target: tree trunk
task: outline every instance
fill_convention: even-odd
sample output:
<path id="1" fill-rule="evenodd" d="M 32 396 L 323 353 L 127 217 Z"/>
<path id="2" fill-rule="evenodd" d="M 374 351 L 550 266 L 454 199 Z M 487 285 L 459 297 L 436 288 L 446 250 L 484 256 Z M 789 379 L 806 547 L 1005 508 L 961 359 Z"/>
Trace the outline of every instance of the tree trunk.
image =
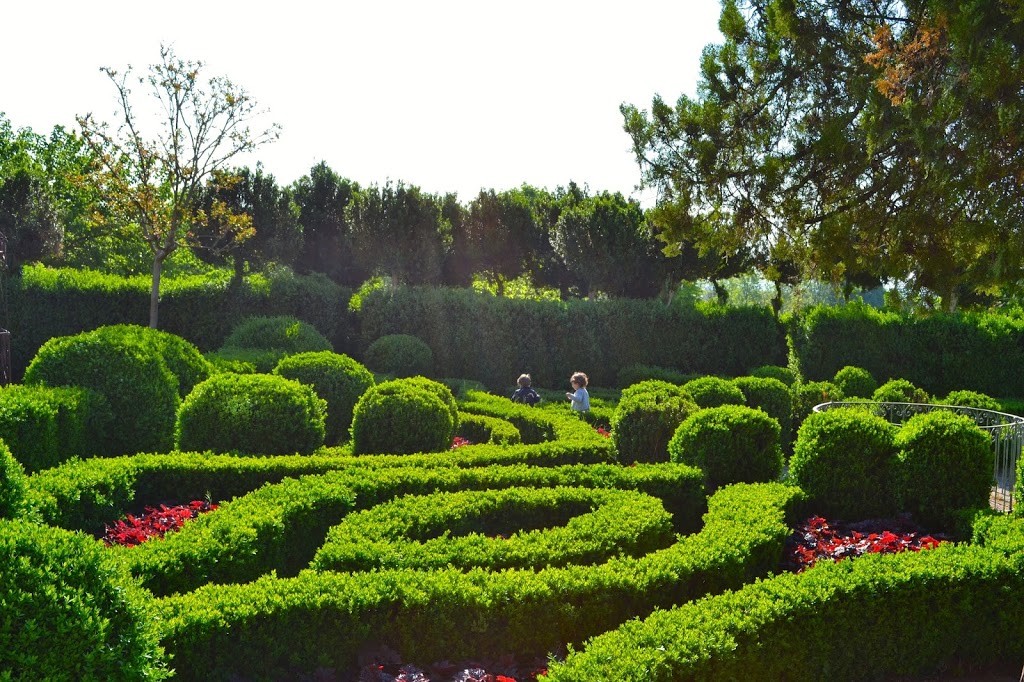
<path id="1" fill-rule="evenodd" d="M 944 300 L 945 306 L 948 313 L 955 313 L 958 305 L 958 297 L 956 284 L 949 288 L 948 297 Z"/>
<path id="2" fill-rule="evenodd" d="M 716 279 L 712 279 L 710 280 L 716 295 L 718 303 L 723 306 L 727 305 L 729 294 L 727 289 Z"/>
<path id="3" fill-rule="evenodd" d="M 152 277 L 149 318 L 149 327 L 152 329 L 158 329 L 158 313 L 160 282 L 162 270 L 162 264 L 165 256 L 162 251 L 158 251 L 154 256 L 152 271 Z"/>
<path id="4" fill-rule="evenodd" d="M 775 295 L 771 301 L 771 305 L 775 319 L 778 319 L 780 314 L 783 303 L 782 296 L 782 287 L 781 282 L 774 282 Z"/>

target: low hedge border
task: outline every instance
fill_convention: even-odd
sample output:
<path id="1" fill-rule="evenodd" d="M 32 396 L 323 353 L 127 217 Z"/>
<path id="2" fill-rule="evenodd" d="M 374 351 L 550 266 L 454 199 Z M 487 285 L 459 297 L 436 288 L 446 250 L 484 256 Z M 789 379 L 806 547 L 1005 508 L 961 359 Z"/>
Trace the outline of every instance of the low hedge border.
<path id="1" fill-rule="evenodd" d="M 510 422 L 500 418 L 459 411 L 459 427 L 456 434 L 475 444 L 516 445 L 522 442 L 520 431 Z"/>
<path id="2" fill-rule="evenodd" d="M 636 558 L 615 558 L 602 565 L 492 572 L 475 569 L 465 573 L 452 569 L 436 571 L 390 570 L 368 573 L 303 572 L 292 579 L 266 575 L 246 585 L 205 585 L 192 593 L 155 600 L 155 609 L 164 627 L 163 645 L 173 657 L 177 673 L 185 679 L 224 678 L 238 674 L 266 679 L 295 666 L 332 668 L 350 673 L 355 667 L 358 653 L 370 644 L 391 647 L 406 659 L 424 661 L 515 652 L 522 655 L 539 655 L 619 626 L 624 621 L 707 594 L 736 588 L 775 567 L 790 529 L 786 521 L 803 497 L 797 488 L 777 483 L 728 486 L 710 500 L 703 531 L 683 538 L 671 547 Z"/>
<path id="3" fill-rule="evenodd" d="M 442 569 L 449 566 L 465 570 L 473 567 L 492 570 L 603 563 L 616 555 L 639 556 L 673 544 L 671 518 L 658 499 L 635 491 L 601 490 L 560 486 L 546 489 L 516 487 L 499 490 L 469 491 L 403 497 L 351 515 L 329 530 L 327 538 L 310 565 L 313 570 L 362 571 L 388 568 Z"/>
<path id="4" fill-rule="evenodd" d="M 510 422 L 519 430 L 524 443 L 536 443 L 557 440 L 580 440 L 596 442 L 604 440 L 586 420 L 571 412 L 548 409 L 540 409 L 515 403 L 507 398 L 491 395 L 483 392 L 470 390 L 466 394 L 466 398 L 459 402 L 460 409 L 465 412 L 500 418 Z"/>
<path id="5" fill-rule="evenodd" d="M 690 679 L 862 679 L 934 674 L 951 665 L 988 665 L 1000 661 L 1019 661 L 1024 652 L 1024 624 L 1018 616 L 1024 606 L 1024 562 L 1021 554 L 1009 555 L 979 546 L 945 545 L 932 550 L 894 555 L 868 555 L 852 561 L 826 562 L 801 574 L 785 574 L 745 586 L 736 592 L 710 597 L 636 621 L 590 640 L 585 649 L 550 667 L 546 681 L 602 680 L 657 682 Z"/>

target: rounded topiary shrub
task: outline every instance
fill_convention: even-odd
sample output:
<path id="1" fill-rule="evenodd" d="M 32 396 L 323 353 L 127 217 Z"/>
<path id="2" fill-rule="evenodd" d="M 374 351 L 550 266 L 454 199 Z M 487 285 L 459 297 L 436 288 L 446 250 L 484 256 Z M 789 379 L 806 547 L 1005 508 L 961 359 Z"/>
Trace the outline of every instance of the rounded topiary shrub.
<path id="1" fill-rule="evenodd" d="M 896 461 L 895 436 L 898 428 L 866 410 L 841 408 L 810 414 L 799 430 L 789 465 L 789 477 L 807 493 L 813 502 L 817 513 L 830 517 L 855 520 L 885 516 L 894 512 L 896 503 L 893 483 Z"/>
<path id="2" fill-rule="evenodd" d="M 103 547 L 91 537 L 21 520 L 0 520 L 0 602 L 3 606 L 0 629 L 0 678 L 19 680 L 94 680 L 131 681 L 164 679 L 169 675 L 162 661 L 154 620 L 142 605 L 142 591 L 103 557 Z"/>
<path id="3" fill-rule="evenodd" d="M 754 369 L 749 372 L 751 376 L 763 378 L 773 378 L 783 382 L 787 386 L 792 387 L 799 379 L 797 373 L 793 370 L 787 367 L 772 365 L 766 365 Z"/>
<path id="4" fill-rule="evenodd" d="M 326 443 L 330 445 L 337 444 L 348 438 L 353 409 L 360 396 L 375 383 L 372 373 L 361 364 L 348 356 L 327 351 L 300 353 L 286 357 L 280 361 L 274 370 L 274 374 L 312 386 L 319 397 L 327 402 Z"/>
<path id="5" fill-rule="evenodd" d="M 414 336 L 403 334 L 381 336 L 370 344 L 364 355 L 365 364 L 375 372 L 393 375 L 397 377 L 406 377 L 431 374 L 433 369 L 433 354 L 429 346 L 423 341 Z"/>
<path id="6" fill-rule="evenodd" d="M 264 317 L 250 317 L 237 324 L 222 345 L 223 348 L 273 349 L 288 354 L 319 351 L 333 351 L 332 344 L 313 326 L 296 318 L 288 316 L 278 316 Z"/>
<path id="7" fill-rule="evenodd" d="M 689 394 L 699 407 L 704 408 L 716 407 L 729 404 L 736 405 L 742 405 L 745 401 L 745 397 L 742 392 L 732 381 L 712 376 L 705 376 L 688 382 L 681 387 Z"/>
<path id="8" fill-rule="evenodd" d="M 845 366 L 836 373 L 833 382 L 847 398 L 870 398 L 878 388 L 878 383 L 868 370 L 854 366 Z"/>
<path id="9" fill-rule="evenodd" d="M 451 447 L 455 426 L 450 409 L 436 393 L 404 379 L 398 379 L 373 386 L 362 395 L 354 408 L 351 430 L 352 447 L 355 454 L 382 453 L 407 454 L 422 452 L 437 452 L 447 450 Z"/>
<path id="10" fill-rule="evenodd" d="M 453 426 L 453 432 L 459 428 L 459 409 L 454 395 L 448 386 L 440 382 L 432 380 L 422 376 L 405 377 L 400 383 L 382 384 L 385 391 L 390 391 L 395 389 L 393 387 L 402 385 L 419 387 L 437 396 L 445 405 L 451 414 Z"/>
<path id="11" fill-rule="evenodd" d="M 112 325 L 95 329 L 95 333 L 102 337 L 111 338 L 122 338 L 142 344 L 153 352 L 159 354 L 171 372 L 177 378 L 179 396 L 183 398 L 199 383 L 211 375 L 212 367 L 196 346 L 182 337 L 163 331 L 137 325 Z"/>
<path id="12" fill-rule="evenodd" d="M 204 355 L 211 366 L 213 373 L 231 372 L 240 374 L 271 373 L 274 368 L 287 353 L 279 349 L 271 349 L 224 347 Z"/>
<path id="13" fill-rule="evenodd" d="M 99 449 L 104 454 L 118 455 L 169 450 L 173 445 L 175 416 L 179 403 L 179 381 L 168 368 L 162 357 L 148 345 L 121 335 L 93 331 L 72 336 L 51 338 L 39 350 L 25 372 L 24 383 L 28 385 L 75 386 L 94 390 L 105 398 L 111 410 L 115 424 Z"/>
<path id="14" fill-rule="evenodd" d="M 688 396 L 670 389 L 652 390 L 623 395 L 611 419 L 612 438 L 618 452 L 619 461 L 624 464 L 662 462 L 669 461 L 668 443 L 676 429 L 685 419 L 700 409 Z"/>
<path id="15" fill-rule="evenodd" d="M 735 405 L 725 405 L 698 411 L 681 423 L 668 444 L 671 461 L 693 465 L 703 470 L 705 486 L 709 493 L 724 485 L 739 482 L 757 482 L 777 480 L 781 474 L 783 461 L 780 445 L 780 428 L 778 422 L 761 410 Z"/>
<path id="16" fill-rule="evenodd" d="M 780 441 L 785 450 L 790 440 L 792 417 L 792 395 L 788 386 L 778 379 L 750 376 L 737 378 L 732 381 L 742 392 L 745 398 L 745 404 L 749 407 L 760 409 L 780 423 Z"/>
<path id="17" fill-rule="evenodd" d="M 926 391 L 917 387 L 907 379 L 891 379 L 875 390 L 871 397 L 874 402 L 896 402 L 929 403 L 929 396 Z"/>
<path id="18" fill-rule="evenodd" d="M 679 385 L 697 377 L 674 370 L 662 367 L 639 364 L 631 364 L 620 369 L 617 374 L 617 386 L 624 389 L 640 382 L 654 379 Z"/>
<path id="19" fill-rule="evenodd" d="M 0 440 L 0 519 L 16 518 L 22 516 L 26 510 L 26 476 L 23 467 L 13 456 L 4 442 Z"/>
<path id="20" fill-rule="evenodd" d="M 313 388 L 295 381 L 274 375 L 221 373 L 214 376 L 198 385 L 183 402 L 177 416 L 176 443 L 178 449 L 195 451 L 236 452 L 247 454 L 274 455 L 299 453 L 308 454 L 324 443 L 327 403 L 317 396 Z"/>
<path id="21" fill-rule="evenodd" d="M 993 450 L 990 437 L 968 417 L 943 410 L 913 416 L 897 433 L 895 441 L 898 451 L 898 479 L 902 508 L 911 513 L 922 523 L 948 526 L 955 518 L 954 512 L 966 508 L 982 508 L 988 506 L 993 477 Z"/>
<path id="22" fill-rule="evenodd" d="M 967 390 L 953 390 L 945 398 L 941 400 L 941 404 L 956 406 L 961 406 L 996 411 L 1002 411 L 1002 406 L 1000 402 L 985 394 L 978 392 Z"/>
<path id="23" fill-rule="evenodd" d="M 647 393 L 656 393 L 666 395 L 674 395 L 693 399 L 680 385 L 659 379 L 646 379 L 630 385 L 622 390 L 620 394 L 620 401 L 636 395 Z"/>
<path id="24" fill-rule="evenodd" d="M 828 402 L 842 401 L 845 397 L 840 389 L 830 382 L 804 382 L 798 383 L 791 387 L 791 393 L 793 397 L 793 411 L 792 426 L 795 433 L 816 405 Z"/>

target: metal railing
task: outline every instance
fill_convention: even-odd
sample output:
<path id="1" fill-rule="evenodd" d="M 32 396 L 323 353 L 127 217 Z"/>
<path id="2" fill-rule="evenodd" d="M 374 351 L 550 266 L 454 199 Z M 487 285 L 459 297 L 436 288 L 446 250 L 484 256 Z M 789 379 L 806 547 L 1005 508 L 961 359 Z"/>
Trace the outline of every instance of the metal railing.
<path id="1" fill-rule="evenodd" d="M 1008 512 L 1013 511 L 1013 492 L 1016 481 L 1016 471 L 1024 443 L 1024 418 L 996 411 L 970 407 L 932 404 L 858 401 L 854 402 L 830 402 L 817 405 L 812 409 L 816 412 L 842 407 L 871 407 L 874 413 L 895 424 L 902 424 L 915 415 L 940 410 L 949 411 L 972 418 L 978 426 L 990 436 L 993 446 L 993 484 L 990 503 L 994 510 Z"/>

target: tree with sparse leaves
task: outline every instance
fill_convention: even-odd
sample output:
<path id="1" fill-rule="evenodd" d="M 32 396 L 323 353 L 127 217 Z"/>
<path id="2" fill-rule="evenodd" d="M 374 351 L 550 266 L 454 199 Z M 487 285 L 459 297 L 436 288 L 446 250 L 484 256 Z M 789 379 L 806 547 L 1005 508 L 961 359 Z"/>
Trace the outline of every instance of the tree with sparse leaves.
<path id="1" fill-rule="evenodd" d="M 88 179 L 101 198 L 100 213 L 107 222 L 135 225 L 152 253 L 152 280 L 149 319 L 150 328 L 157 328 L 160 281 L 163 265 L 169 256 L 193 238 L 195 227 L 204 222 L 206 215 L 202 205 L 206 182 L 228 166 L 233 159 L 279 137 L 276 124 L 255 132 L 251 127 L 262 113 L 248 93 L 224 77 L 216 76 L 201 81 L 203 63 L 178 59 L 171 47 L 161 46 L 159 63 L 150 66 L 148 75 L 135 77 L 130 66 L 123 74 L 107 66 L 102 69 L 117 89 L 118 123 L 116 127 L 97 121 L 91 113 L 77 118 L 84 140 L 98 159 Z M 250 216 L 234 214 L 224 205 L 219 203 L 220 222 L 241 241 L 252 235 Z M 147 88 L 159 111 L 152 118 L 137 111 L 133 87 L 136 83 Z M 152 123 L 158 131 L 151 136 L 144 131 Z"/>

